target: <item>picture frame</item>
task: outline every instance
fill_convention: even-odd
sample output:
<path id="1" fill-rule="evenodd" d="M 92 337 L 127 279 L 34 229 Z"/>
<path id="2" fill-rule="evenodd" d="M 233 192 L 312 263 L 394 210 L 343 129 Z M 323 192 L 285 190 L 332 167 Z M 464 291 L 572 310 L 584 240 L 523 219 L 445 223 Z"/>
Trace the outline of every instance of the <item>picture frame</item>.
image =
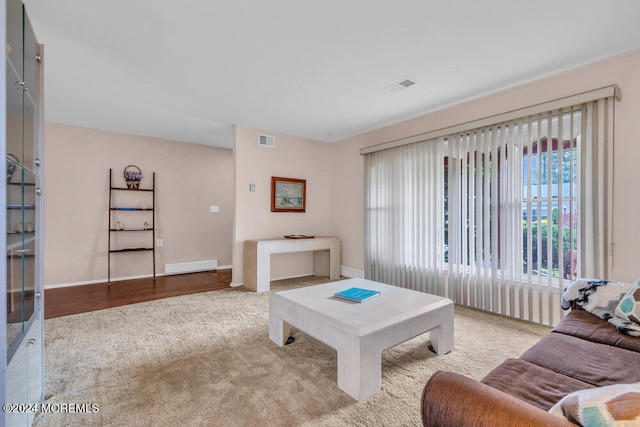
<path id="1" fill-rule="evenodd" d="M 271 212 L 298 212 L 302 213 L 306 212 L 306 179 L 299 179 L 279 177 L 272 177 L 271 198 Z"/>

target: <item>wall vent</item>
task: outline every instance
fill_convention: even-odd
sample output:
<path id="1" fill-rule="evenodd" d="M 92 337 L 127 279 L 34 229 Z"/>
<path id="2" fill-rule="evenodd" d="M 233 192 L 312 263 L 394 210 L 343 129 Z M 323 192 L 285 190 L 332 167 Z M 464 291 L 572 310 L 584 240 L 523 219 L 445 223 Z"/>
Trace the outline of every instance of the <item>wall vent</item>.
<path id="1" fill-rule="evenodd" d="M 259 146 L 273 148 L 275 147 L 275 137 L 273 136 L 260 134 L 259 136 L 258 143 Z"/>
<path id="2" fill-rule="evenodd" d="M 391 92 L 397 92 L 405 89 L 417 83 L 415 81 L 408 79 L 404 79 L 399 81 L 398 81 L 387 87 Z"/>

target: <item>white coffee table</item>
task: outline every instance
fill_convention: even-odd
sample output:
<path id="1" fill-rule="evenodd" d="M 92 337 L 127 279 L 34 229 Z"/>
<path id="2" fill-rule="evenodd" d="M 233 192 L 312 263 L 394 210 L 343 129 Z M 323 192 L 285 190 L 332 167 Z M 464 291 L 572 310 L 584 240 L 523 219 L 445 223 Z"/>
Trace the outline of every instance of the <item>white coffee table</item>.
<path id="1" fill-rule="evenodd" d="M 350 279 L 274 293 L 270 296 L 269 319 L 269 338 L 281 347 L 285 344 L 292 326 L 337 350 L 337 385 L 356 400 L 363 400 L 381 389 L 381 357 L 382 351 L 429 331 L 432 346 L 438 355 L 446 354 L 453 349 L 454 335 L 454 303 L 446 298 L 363 279 Z M 336 298 L 333 294 L 351 287 L 357 287 L 379 291 L 381 295 L 362 303 L 354 303 Z"/>

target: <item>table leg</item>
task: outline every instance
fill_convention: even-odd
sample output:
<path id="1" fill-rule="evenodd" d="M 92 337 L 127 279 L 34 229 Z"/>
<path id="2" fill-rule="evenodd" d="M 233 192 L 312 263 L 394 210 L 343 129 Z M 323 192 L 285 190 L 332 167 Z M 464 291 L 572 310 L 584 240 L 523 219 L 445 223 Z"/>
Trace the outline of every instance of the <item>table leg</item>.
<path id="1" fill-rule="evenodd" d="M 284 346 L 287 340 L 290 335 L 290 325 L 283 320 L 278 310 L 276 306 L 275 308 L 273 302 L 271 302 L 269 312 L 269 338 L 275 343 L 280 346 Z"/>
<path id="2" fill-rule="evenodd" d="M 440 326 L 431 330 L 430 333 L 430 339 L 432 347 L 438 355 L 443 355 L 449 353 L 454 348 L 454 327 L 453 316 L 447 316 L 447 319 L 443 320 Z"/>
<path id="3" fill-rule="evenodd" d="M 381 386 L 381 352 L 366 348 L 359 343 L 355 343 L 350 345 L 345 345 L 342 350 L 338 350 L 337 361 L 337 379 L 338 387 L 355 399 L 359 401 L 363 400 L 380 390 Z"/>
<path id="4" fill-rule="evenodd" d="M 330 250 L 315 250 L 314 253 L 314 276 L 330 277 L 331 273 L 331 268 Z"/>
<path id="5" fill-rule="evenodd" d="M 333 249 L 327 249 L 314 251 L 314 275 L 328 277 L 332 280 L 336 280 L 340 279 L 340 252 L 338 247 Z"/>

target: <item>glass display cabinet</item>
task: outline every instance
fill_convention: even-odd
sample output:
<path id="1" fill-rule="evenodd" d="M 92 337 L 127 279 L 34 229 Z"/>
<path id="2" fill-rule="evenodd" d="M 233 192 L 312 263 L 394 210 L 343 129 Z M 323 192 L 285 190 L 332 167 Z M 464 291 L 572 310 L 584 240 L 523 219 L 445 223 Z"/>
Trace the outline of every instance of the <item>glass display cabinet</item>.
<path id="1" fill-rule="evenodd" d="M 0 234 L 1 244 L 5 247 L 6 263 L 0 263 L 0 275 L 5 278 L 1 295 L 5 309 L 0 328 L 0 340 L 4 345 L 4 349 L 0 354 L 0 394 L 3 404 L 9 404 L 0 414 L 0 425 L 13 426 L 26 426 L 32 424 L 35 412 L 20 410 L 19 404 L 33 404 L 41 402 L 44 394 L 43 341 L 43 226 L 42 139 L 43 117 L 42 110 L 43 46 L 38 45 L 28 17 L 20 0 L 0 0 L 6 22 L 6 32 L 0 35 L 0 45 L 5 46 L 6 58 L 2 73 L 5 86 L 0 95 L 5 106 L 0 135 L 0 146 L 6 157 L 6 184 L 0 187 L 0 197 L 4 202 L 6 212 L 0 221 L 0 227 L 4 227 L 5 232 Z"/>

